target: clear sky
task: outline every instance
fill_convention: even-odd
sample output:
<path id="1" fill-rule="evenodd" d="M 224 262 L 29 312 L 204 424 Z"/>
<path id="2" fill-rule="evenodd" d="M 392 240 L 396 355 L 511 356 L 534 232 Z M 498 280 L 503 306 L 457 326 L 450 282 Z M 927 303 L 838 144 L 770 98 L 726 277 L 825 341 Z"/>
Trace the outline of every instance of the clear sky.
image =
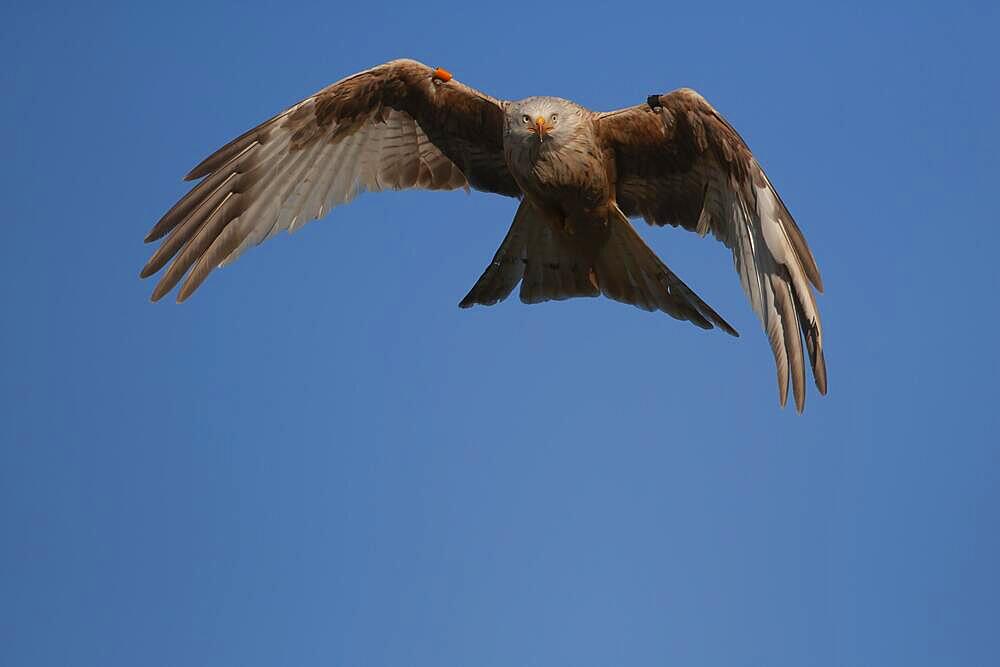
<path id="1" fill-rule="evenodd" d="M 406 3 L 171 3 L 156 8 L 8 3 L 0 10 L 4 229 L 0 249 L 0 663 L 7 665 L 545 665 L 987 665 L 1000 654 L 1000 481 L 996 377 L 1000 19 L 996 3 L 732 4 Z M 374 64 L 405 55 L 452 70 L 457 78 L 501 98 L 553 93 L 601 110 L 642 103 L 649 94 L 688 85 L 701 91 L 746 138 L 802 227 L 820 264 L 830 394 L 820 398 L 811 386 L 804 416 L 778 408 L 772 356 L 722 245 L 673 228 L 639 230 L 671 267 L 743 333 L 739 340 L 601 299 L 526 306 L 513 298 L 496 307 L 461 310 L 455 306 L 488 264 L 514 213 L 515 202 L 494 195 L 420 192 L 367 195 L 292 236 L 282 235 L 213 275 L 189 303 L 151 303 L 138 271 L 152 250 L 141 241 L 150 226 L 186 189 L 180 177 L 212 149 L 327 83 Z"/>

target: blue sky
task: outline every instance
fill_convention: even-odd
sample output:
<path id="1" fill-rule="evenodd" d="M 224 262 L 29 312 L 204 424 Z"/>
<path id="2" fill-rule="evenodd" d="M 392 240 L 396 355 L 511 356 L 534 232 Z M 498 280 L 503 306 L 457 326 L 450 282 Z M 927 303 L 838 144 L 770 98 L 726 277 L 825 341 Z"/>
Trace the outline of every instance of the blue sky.
<path id="1" fill-rule="evenodd" d="M 0 541 L 0 663 L 12 665 L 981 665 L 996 659 L 1000 594 L 1000 473 L 997 466 L 997 195 L 1000 86 L 996 3 L 778 5 L 697 3 L 565 7 L 555 4 L 244 3 L 105 7 L 10 4 L 1 9 L 4 237 L 0 249 Z M 804 417 L 778 408 L 771 355 L 723 246 L 673 228 L 639 230 L 671 267 L 744 334 L 739 340 L 600 299 L 462 310 L 455 306 L 490 260 L 516 204 L 493 195 L 419 192 L 368 195 L 291 237 L 282 235 L 216 274 L 184 306 L 147 301 L 152 284 L 136 278 L 151 249 L 141 241 L 151 224 L 186 190 L 180 177 L 208 152 L 268 116 L 343 75 L 403 55 L 448 68 L 463 81 L 503 98 L 553 93 L 601 110 L 641 103 L 651 93 L 688 85 L 701 91 L 745 136 L 812 244 L 828 292 L 821 297 L 831 392 L 823 399 L 810 388 Z"/>

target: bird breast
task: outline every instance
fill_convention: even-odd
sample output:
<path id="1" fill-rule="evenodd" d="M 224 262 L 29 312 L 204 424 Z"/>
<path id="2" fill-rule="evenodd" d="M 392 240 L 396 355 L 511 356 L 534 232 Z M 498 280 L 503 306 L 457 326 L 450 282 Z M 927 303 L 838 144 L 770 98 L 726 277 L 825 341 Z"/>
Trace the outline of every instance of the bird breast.
<path id="1" fill-rule="evenodd" d="M 553 140 L 534 147 L 530 143 L 508 146 L 505 152 L 510 170 L 526 195 L 532 201 L 547 208 L 554 207 L 561 209 L 567 215 L 576 210 L 600 207 L 608 202 L 610 193 L 603 161 L 594 141 L 585 136 L 577 135 L 563 142 Z"/>

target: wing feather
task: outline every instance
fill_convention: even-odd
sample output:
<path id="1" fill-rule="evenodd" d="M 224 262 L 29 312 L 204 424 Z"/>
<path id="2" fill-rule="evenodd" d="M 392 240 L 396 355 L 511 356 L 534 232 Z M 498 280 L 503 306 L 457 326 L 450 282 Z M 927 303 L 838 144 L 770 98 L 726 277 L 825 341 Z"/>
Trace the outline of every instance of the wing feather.
<path id="1" fill-rule="evenodd" d="M 695 91 L 684 89 L 651 98 L 648 104 L 597 115 L 598 134 L 614 159 L 617 203 L 629 217 L 643 217 L 651 224 L 680 226 L 703 235 L 710 231 L 732 251 L 736 271 L 751 306 L 761 320 L 775 356 L 780 401 L 783 406 L 791 383 L 798 411 L 803 411 L 805 396 L 805 368 L 803 338 L 817 388 L 822 395 L 828 390 L 820 319 L 813 289 L 824 289 L 817 264 L 801 232 L 781 198 L 739 134 Z"/>
<path id="2" fill-rule="evenodd" d="M 324 169 L 320 168 L 309 174 L 302 188 L 298 191 L 298 212 L 295 220 L 289 227 L 289 232 L 294 232 L 306 222 L 320 217 L 321 198 L 335 175 L 335 170 L 331 168 Z M 333 165 L 337 163 L 338 155 L 345 147 L 344 142 L 334 144 L 326 143 L 317 158 L 317 165 Z"/>
<path id="3" fill-rule="evenodd" d="M 244 251 L 284 230 L 294 231 L 354 198 L 361 191 L 416 188 L 443 190 L 472 187 L 510 196 L 520 196 L 520 191 L 506 167 L 502 150 L 503 103 L 453 80 L 437 80 L 435 70 L 415 61 L 397 60 L 338 81 L 226 144 L 191 170 L 186 179 L 202 179 L 155 224 L 145 239 L 149 242 L 164 239 L 140 273 L 145 278 L 169 265 L 153 292 L 154 301 L 168 292 L 190 271 L 177 299 L 186 299 L 213 269 L 237 259 Z"/>

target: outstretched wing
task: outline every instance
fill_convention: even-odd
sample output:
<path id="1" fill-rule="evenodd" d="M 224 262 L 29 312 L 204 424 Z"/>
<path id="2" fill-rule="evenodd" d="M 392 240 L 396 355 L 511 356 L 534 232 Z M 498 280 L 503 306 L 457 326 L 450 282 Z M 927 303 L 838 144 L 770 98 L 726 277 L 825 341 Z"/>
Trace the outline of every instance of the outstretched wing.
<path id="1" fill-rule="evenodd" d="M 184 301 L 216 267 L 234 260 L 248 247 L 260 243 L 283 229 L 293 231 L 310 220 L 321 218 L 333 207 L 351 201 L 360 191 L 415 188 L 442 190 L 470 187 L 511 196 L 521 195 L 506 166 L 502 150 L 503 103 L 455 81 L 447 72 L 410 60 L 396 60 L 346 78 L 309 97 L 219 149 L 191 171 L 185 180 L 204 179 L 165 214 L 146 236 L 147 243 L 166 237 L 142 270 L 144 279 L 170 263 L 151 296 L 157 301 L 187 275 L 177 300 Z"/>
<path id="2" fill-rule="evenodd" d="M 598 134 L 614 162 L 617 203 L 629 217 L 642 216 L 649 224 L 680 226 L 703 235 L 710 231 L 732 251 L 743 289 L 763 323 L 776 359 L 780 404 L 785 405 L 790 375 L 798 411 L 804 408 L 805 382 L 803 335 L 818 391 L 825 395 L 827 384 L 820 318 L 811 285 L 821 292 L 822 284 L 817 265 L 799 228 L 742 138 L 698 93 L 685 88 L 660 96 L 651 96 L 647 104 L 597 115 Z"/>

